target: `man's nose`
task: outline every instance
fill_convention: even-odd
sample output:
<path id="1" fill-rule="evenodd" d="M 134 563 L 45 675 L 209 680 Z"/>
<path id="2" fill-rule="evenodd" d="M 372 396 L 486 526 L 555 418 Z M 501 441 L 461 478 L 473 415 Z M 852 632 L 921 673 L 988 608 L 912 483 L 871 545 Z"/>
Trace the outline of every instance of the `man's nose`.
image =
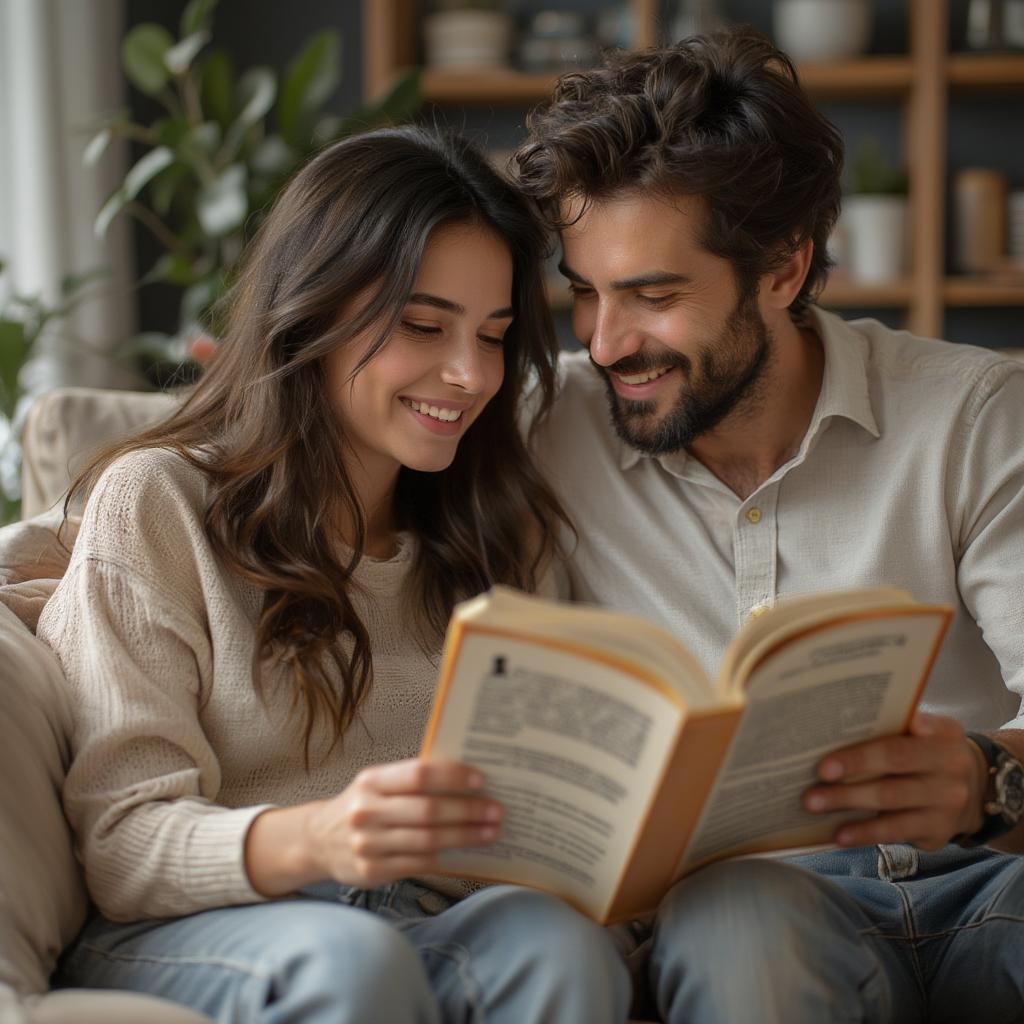
<path id="1" fill-rule="evenodd" d="M 592 360 L 602 366 L 611 366 L 619 360 L 636 352 L 641 346 L 642 339 L 638 331 L 631 330 L 622 312 L 612 304 L 603 302 L 598 305 L 593 331 L 587 346 Z"/>

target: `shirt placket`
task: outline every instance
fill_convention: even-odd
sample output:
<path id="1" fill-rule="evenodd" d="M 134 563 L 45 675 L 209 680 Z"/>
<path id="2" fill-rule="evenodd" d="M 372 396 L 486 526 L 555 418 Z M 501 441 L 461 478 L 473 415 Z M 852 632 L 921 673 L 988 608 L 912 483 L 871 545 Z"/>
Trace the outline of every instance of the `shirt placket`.
<path id="1" fill-rule="evenodd" d="M 737 626 L 741 625 L 752 615 L 757 615 L 773 605 L 776 595 L 777 565 L 777 509 L 778 483 L 774 482 L 761 488 L 739 505 L 734 523 L 733 535 L 736 581 L 736 600 Z"/>

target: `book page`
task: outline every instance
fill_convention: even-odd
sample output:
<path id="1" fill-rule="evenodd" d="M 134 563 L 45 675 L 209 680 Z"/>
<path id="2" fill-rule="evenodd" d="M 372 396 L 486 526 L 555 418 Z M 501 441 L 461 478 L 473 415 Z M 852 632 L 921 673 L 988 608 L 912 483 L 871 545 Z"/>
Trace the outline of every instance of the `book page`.
<path id="1" fill-rule="evenodd" d="M 445 685 L 440 716 L 435 715 L 424 749 L 424 756 L 452 758 L 477 766 L 486 777 L 486 792 L 504 805 L 505 814 L 500 841 L 486 848 L 447 852 L 440 857 L 446 873 L 532 885 L 558 894 L 598 917 L 613 891 L 684 716 L 679 697 L 606 661 L 538 642 L 466 626 L 452 676 Z"/>
<path id="2" fill-rule="evenodd" d="M 802 809 L 802 794 L 817 781 L 817 765 L 828 752 L 872 738 L 903 732 L 918 699 L 949 617 L 944 609 L 915 609 L 902 613 L 889 611 L 884 617 L 861 616 L 842 623 L 816 628 L 784 643 L 757 666 L 747 680 L 748 704 L 705 810 L 682 862 L 684 868 L 723 854 L 830 841 L 839 821 L 858 816 L 847 813 L 816 815 Z"/>

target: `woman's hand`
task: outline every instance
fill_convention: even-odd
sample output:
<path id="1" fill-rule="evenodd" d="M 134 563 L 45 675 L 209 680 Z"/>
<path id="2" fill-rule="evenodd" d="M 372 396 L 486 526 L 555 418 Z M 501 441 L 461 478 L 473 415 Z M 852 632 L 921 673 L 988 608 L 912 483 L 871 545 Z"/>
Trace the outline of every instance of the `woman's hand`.
<path id="1" fill-rule="evenodd" d="M 337 797 L 298 806 L 267 811 L 255 819 L 246 840 L 246 867 L 253 887 L 265 896 L 278 896 L 324 878 L 371 889 L 396 879 L 438 871 L 437 853 L 444 849 L 485 845 L 498 838 L 502 807 L 480 793 L 484 778 L 473 768 L 453 762 L 413 759 L 367 768 Z"/>

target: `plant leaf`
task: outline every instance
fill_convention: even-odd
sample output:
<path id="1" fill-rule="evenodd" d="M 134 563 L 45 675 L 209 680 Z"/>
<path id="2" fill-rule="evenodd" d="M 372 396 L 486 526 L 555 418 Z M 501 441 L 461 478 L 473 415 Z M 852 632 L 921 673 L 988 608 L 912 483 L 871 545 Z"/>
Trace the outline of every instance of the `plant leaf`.
<path id="1" fill-rule="evenodd" d="M 266 137 L 254 148 L 249 161 L 250 166 L 254 173 L 272 178 L 287 174 L 298 162 L 299 156 L 285 141 L 280 135 L 274 134 Z"/>
<path id="2" fill-rule="evenodd" d="M 124 207 L 128 203 L 134 199 L 145 185 L 163 170 L 175 161 L 175 153 L 166 146 L 159 146 L 143 156 L 128 172 L 121 186 L 113 192 L 104 204 L 94 222 L 94 233 L 100 238 L 104 237 L 111 222 Z"/>
<path id="3" fill-rule="evenodd" d="M 239 80 L 238 91 L 241 110 L 228 129 L 225 139 L 225 151 L 232 158 L 236 155 L 244 140 L 246 134 L 251 127 L 262 122 L 273 106 L 277 93 L 277 77 L 271 69 L 264 67 L 257 67 L 249 70 Z"/>
<path id="4" fill-rule="evenodd" d="M 310 143 L 309 115 L 317 110 L 333 93 L 340 79 L 340 37 L 336 30 L 328 29 L 316 34 L 290 66 L 288 75 L 283 84 L 277 110 L 279 126 L 282 134 L 291 145 L 304 151 Z"/>
<path id="5" fill-rule="evenodd" d="M 182 37 L 188 36 L 203 30 L 210 30 L 212 17 L 217 5 L 218 0 L 191 0 L 186 6 L 181 17 L 179 30 Z"/>
<path id="6" fill-rule="evenodd" d="M 142 278 L 141 283 L 165 282 L 180 286 L 188 286 L 196 282 L 198 276 L 191 262 L 183 256 L 173 253 L 165 253 L 156 262 L 147 274 Z"/>
<path id="7" fill-rule="evenodd" d="M 18 395 L 18 380 L 21 368 L 26 360 L 30 349 L 23 326 L 19 321 L 0 319 L 0 407 L 9 420 L 13 417 Z"/>
<path id="8" fill-rule="evenodd" d="M 99 132 L 90 140 L 85 149 L 83 155 L 83 162 L 85 166 L 94 166 L 106 150 L 113 137 L 112 129 L 108 127 Z"/>
<path id="9" fill-rule="evenodd" d="M 210 39 L 210 32 L 206 30 L 200 30 L 186 37 L 169 49 L 164 56 L 164 63 L 171 72 L 177 75 L 182 75 L 188 70 L 196 56 Z"/>
<path id="10" fill-rule="evenodd" d="M 214 182 L 203 187 L 198 194 L 196 210 L 200 225 L 207 234 L 213 237 L 223 237 L 240 227 L 244 222 L 249 210 L 248 197 L 246 187 L 247 179 L 246 168 L 240 164 L 234 164 L 226 169 Z"/>
<path id="11" fill-rule="evenodd" d="M 215 50 L 208 55 L 203 64 L 201 75 L 201 101 L 203 109 L 220 124 L 223 130 L 227 130 L 235 114 L 234 71 L 230 56 L 223 50 Z"/>
<path id="12" fill-rule="evenodd" d="M 142 92 L 151 96 L 157 95 L 167 82 L 170 74 L 164 60 L 165 56 L 175 43 L 170 33 L 159 24 L 145 23 L 136 26 L 128 32 L 122 43 L 121 54 L 123 68 L 130 81 Z"/>

